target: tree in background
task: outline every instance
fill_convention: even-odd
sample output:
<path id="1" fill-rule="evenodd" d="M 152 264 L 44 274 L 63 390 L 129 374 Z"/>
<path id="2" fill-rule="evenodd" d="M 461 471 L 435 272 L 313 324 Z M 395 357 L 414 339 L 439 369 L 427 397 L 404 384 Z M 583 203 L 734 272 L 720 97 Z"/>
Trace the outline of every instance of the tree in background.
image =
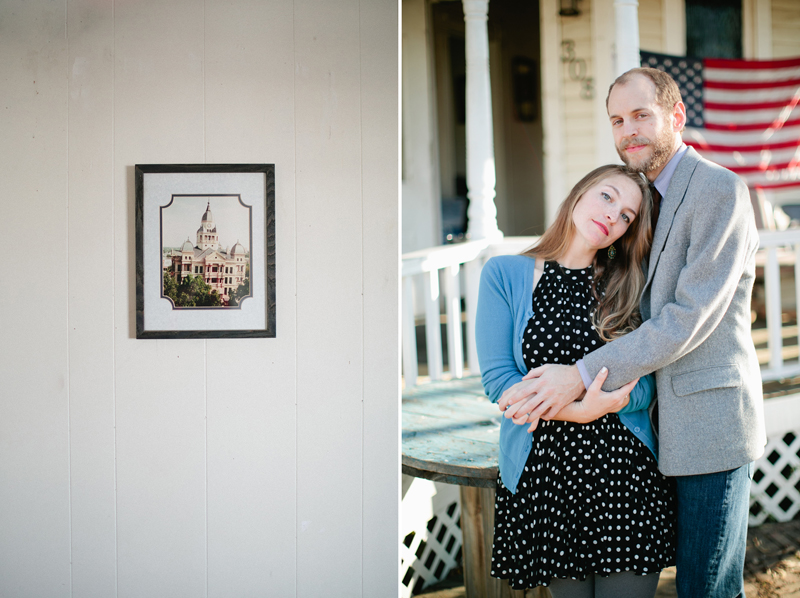
<path id="1" fill-rule="evenodd" d="M 201 276 L 196 276 L 188 275 L 178 284 L 168 273 L 164 273 L 164 295 L 170 297 L 173 301 L 176 307 L 212 307 L 223 306 L 223 302 L 221 296 L 210 285 L 205 282 Z"/>
<path id="2" fill-rule="evenodd" d="M 175 297 L 177 297 L 177 284 L 173 275 L 168 270 L 163 273 L 163 294 L 173 299 L 173 303 L 175 301 Z"/>
<path id="3" fill-rule="evenodd" d="M 248 262 L 246 268 L 245 277 L 242 283 L 233 291 L 229 302 L 231 306 L 238 306 L 241 299 L 250 295 L 250 266 Z"/>

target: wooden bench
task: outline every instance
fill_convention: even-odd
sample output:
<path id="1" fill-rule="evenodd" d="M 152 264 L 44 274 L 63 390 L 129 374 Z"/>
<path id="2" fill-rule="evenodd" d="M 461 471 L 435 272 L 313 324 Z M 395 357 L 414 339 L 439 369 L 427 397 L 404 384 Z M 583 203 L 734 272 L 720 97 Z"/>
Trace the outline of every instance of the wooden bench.
<path id="1" fill-rule="evenodd" d="M 461 500 L 461 523 L 463 542 L 464 575 L 467 598 L 550 598 L 550 592 L 545 588 L 523 591 L 512 590 L 507 582 L 490 577 L 492 540 L 494 523 L 494 501 L 499 447 L 500 411 L 486 398 L 479 376 L 424 384 L 404 393 L 402 404 L 402 469 L 405 474 L 435 481 L 459 485 Z"/>

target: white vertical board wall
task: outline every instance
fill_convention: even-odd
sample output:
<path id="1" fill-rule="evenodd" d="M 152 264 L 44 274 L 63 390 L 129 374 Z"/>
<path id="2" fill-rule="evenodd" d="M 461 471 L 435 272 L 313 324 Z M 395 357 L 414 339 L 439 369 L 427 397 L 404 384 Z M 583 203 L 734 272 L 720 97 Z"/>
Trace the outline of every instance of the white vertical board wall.
<path id="1" fill-rule="evenodd" d="M 72 592 L 74 596 L 114 596 L 116 587 L 115 404 L 115 246 L 114 160 L 113 141 L 114 74 L 112 6 L 82 1 L 71 3 L 67 13 L 68 51 L 65 73 L 69 86 L 67 126 L 63 132 L 69 146 L 67 175 L 68 243 L 65 253 L 69 261 L 69 399 Z M 26 375 L 36 375 L 28 369 Z"/>
<path id="2" fill-rule="evenodd" d="M 361 499 L 363 507 L 361 538 L 362 559 L 361 596 L 395 596 L 398 590 L 399 542 L 394 539 L 399 532 L 399 439 L 396 432 L 400 419 L 399 388 L 387 381 L 399 380 L 399 356 L 395 339 L 399 339 L 398 275 L 386 256 L 398 255 L 398 227 L 401 217 L 398 187 L 386 183 L 398 180 L 399 136 L 398 55 L 386 47 L 387 40 L 396 40 L 399 23 L 399 10 L 395 1 L 370 1 L 360 4 L 360 55 L 382 58 L 361 61 L 360 71 L 362 206 L 362 270 L 364 294 L 363 305 L 363 408 L 362 469 L 364 482 Z M 386 13 L 395 9 L 394 19 Z M 321 590 L 318 595 L 332 594 Z"/>
<path id="3" fill-rule="evenodd" d="M 67 169 L 68 165 L 67 114 L 67 45 L 64 36 L 64 6 L 43 3 L 32 12 L 24 2 L 4 3 L 0 20 L 0 138 L 0 203 L 2 214 L 3 247 L 7 262 L 0 275 L 0 468 L 0 592 L 10 596 L 59 596 L 70 587 L 70 396 L 69 321 Z"/>
<path id="4" fill-rule="evenodd" d="M 397 4 L 387 0 L 360 2 L 173 0 L 169 2 L 7 1 L 0 15 L 0 196 L 5 246 L 14 252 L 0 279 L 0 596 L 390 596 L 397 592 L 398 415 L 397 290 L 398 245 L 397 130 Z M 134 340 L 134 163 L 270 162 L 276 164 L 277 339 Z"/>
<path id="5" fill-rule="evenodd" d="M 114 124 L 115 290 L 115 362 L 118 596 L 131 597 L 146 594 L 205 596 L 206 586 L 206 409 L 208 386 L 207 342 L 193 340 L 161 340 L 145 342 L 132 338 L 135 299 L 134 276 L 135 258 L 130 241 L 134 231 L 134 163 L 195 163 L 204 161 L 203 4 L 195 0 L 177 0 L 173 2 L 117 2 L 114 6 Z"/>
<path id="6" fill-rule="evenodd" d="M 297 568 L 310 574 L 298 576 L 298 595 L 311 596 L 326 589 L 330 595 L 359 595 L 361 579 L 343 575 L 338 571 L 361 569 L 361 513 L 347 507 L 361 502 L 362 468 L 362 434 L 348 434 L 345 430 L 362 429 L 362 404 L 350 399 L 363 393 L 362 257 L 361 152 L 346 151 L 360 141 L 359 46 L 358 0 L 343 0 L 334 4 L 320 0 L 295 4 L 296 92 L 295 104 L 297 113 L 296 152 L 297 270 L 306 273 L 297 279 L 297 410 L 297 504 L 299 523 L 297 542 Z M 321 577 L 333 582 L 327 589 L 319 583 Z M 333 294 L 328 291 L 338 287 L 343 291 Z"/>
<path id="7" fill-rule="evenodd" d="M 210 162 L 248 162 L 250 156 L 263 156 L 256 161 L 270 162 L 269 156 L 282 156 L 276 167 L 276 197 L 287 201 L 276 201 L 278 343 L 253 340 L 233 347 L 225 340 L 208 341 L 208 360 L 223 367 L 209 367 L 208 430 L 208 596 L 261 596 L 265 587 L 277 596 L 295 594 L 294 562 L 296 449 L 296 351 L 295 258 L 294 120 L 285 117 L 294 112 L 294 85 L 276 83 L 293 81 L 294 67 L 290 50 L 293 46 L 292 2 L 232 3 L 217 0 L 205 3 L 206 17 L 205 67 L 206 159 Z M 281 376 L 281 372 L 293 372 L 293 376 Z"/>

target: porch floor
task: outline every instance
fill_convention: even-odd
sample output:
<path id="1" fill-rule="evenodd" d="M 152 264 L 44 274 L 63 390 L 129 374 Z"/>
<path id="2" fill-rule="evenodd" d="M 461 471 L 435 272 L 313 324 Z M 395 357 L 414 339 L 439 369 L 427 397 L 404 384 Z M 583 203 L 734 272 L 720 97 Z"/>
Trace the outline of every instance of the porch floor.
<path id="1" fill-rule="evenodd" d="M 745 592 L 748 598 L 800 598 L 800 520 L 790 522 L 765 524 L 749 530 L 745 569 Z M 447 580 L 424 590 L 422 594 L 427 598 L 465 598 L 466 592 L 459 572 L 453 572 Z M 671 567 L 662 571 L 656 598 L 676 598 L 675 579 L 675 568 Z"/>

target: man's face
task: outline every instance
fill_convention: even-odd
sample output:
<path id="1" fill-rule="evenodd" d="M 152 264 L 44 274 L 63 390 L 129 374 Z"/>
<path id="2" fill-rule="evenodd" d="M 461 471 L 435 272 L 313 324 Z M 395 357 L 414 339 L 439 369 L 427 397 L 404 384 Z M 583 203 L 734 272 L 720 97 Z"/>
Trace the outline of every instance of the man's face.
<path id="1" fill-rule="evenodd" d="M 645 173 L 652 182 L 669 160 L 680 141 L 679 131 L 683 124 L 681 117 L 683 104 L 679 103 L 673 113 L 667 113 L 656 103 L 655 86 L 651 80 L 643 76 L 637 76 L 623 85 L 615 85 L 609 96 L 608 111 L 617 151 L 623 162 L 634 170 Z M 678 112 L 677 119 L 674 112 Z"/>

